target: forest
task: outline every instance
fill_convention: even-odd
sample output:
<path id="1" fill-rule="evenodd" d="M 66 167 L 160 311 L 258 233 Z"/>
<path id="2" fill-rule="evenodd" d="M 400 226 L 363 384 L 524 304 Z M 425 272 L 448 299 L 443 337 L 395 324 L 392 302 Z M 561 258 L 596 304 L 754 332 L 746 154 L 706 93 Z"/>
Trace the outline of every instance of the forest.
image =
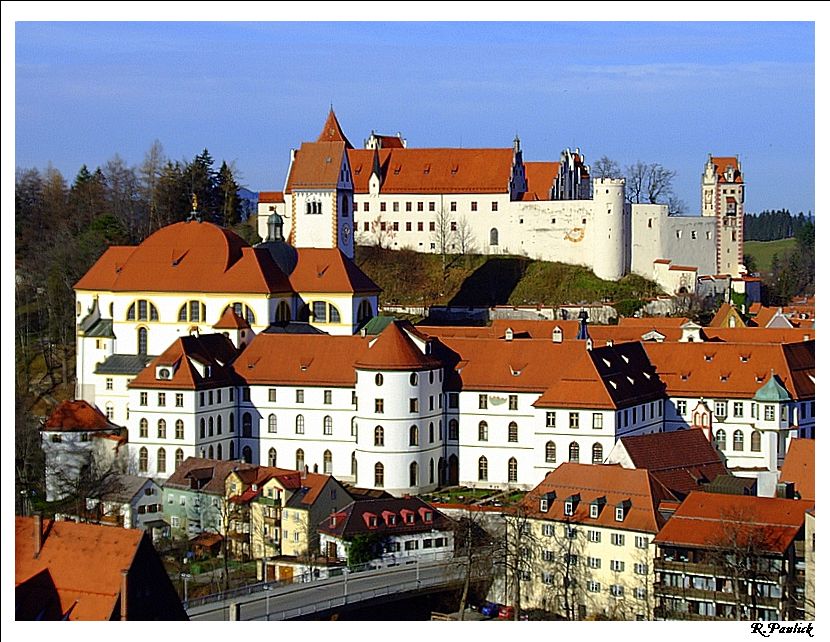
<path id="1" fill-rule="evenodd" d="M 796 237 L 799 231 L 805 227 L 814 223 L 814 219 L 811 213 L 805 216 L 801 211 L 797 216 L 792 214 L 786 209 L 769 211 L 764 210 L 757 214 L 745 214 L 744 239 L 748 241 L 769 241 Z"/>

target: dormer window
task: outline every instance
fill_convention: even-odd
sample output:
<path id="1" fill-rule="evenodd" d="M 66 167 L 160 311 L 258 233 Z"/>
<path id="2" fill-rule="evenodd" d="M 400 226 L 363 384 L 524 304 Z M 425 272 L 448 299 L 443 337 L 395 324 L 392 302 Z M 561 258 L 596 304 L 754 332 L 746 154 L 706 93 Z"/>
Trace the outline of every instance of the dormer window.
<path id="1" fill-rule="evenodd" d="M 330 528 L 336 528 L 337 524 L 337 520 L 336 515 L 331 515 L 330 520 Z"/>
<path id="2" fill-rule="evenodd" d="M 621 522 L 624 520 L 625 514 L 624 508 L 621 506 L 617 506 L 615 509 L 615 520 L 619 522 Z"/>
<path id="3" fill-rule="evenodd" d="M 428 523 L 431 523 L 433 519 L 432 511 L 428 511 L 424 513 L 424 521 Z"/>
<path id="4" fill-rule="evenodd" d="M 564 514 L 567 516 L 573 516 L 580 498 L 578 494 L 569 497 L 565 500 L 564 507 Z"/>
<path id="5" fill-rule="evenodd" d="M 377 526 L 377 516 L 372 515 L 369 519 L 369 524 L 370 528 L 376 528 Z"/>
<path id="6" fill-rule="evenodd" d="M 405 523 L 409 524 L 413 524 L 414 522 L 414 514 L 412 513 L 407 513 L 405 516 Z"/>
<path id="7" fill-rule="evenodd" d="M 593 520 L 594 519 L 598 518 L 599 512 L 599 505 L 595 503 L 592 503 L 590 507 L 590 516 Z"/>
<path id="8" fill-rule="evenodd" d="M 171 380 L 173 373 L 171 366 L 160 366 L 156 368 L 156 380 Z"/>
<path id="9" fill-rule="evenodd" d="M 540 498 L 540 512 L 547 512 L 548 510 L 548 498 L 544 496 Z"/>
<path id="10" fill-rule="evenodd" d="M 599 497 L 593 501 L 590 505 L 590 517 L 593 519 L 597 519 L 602 509 L 606 502 L 605 497 Z"/>

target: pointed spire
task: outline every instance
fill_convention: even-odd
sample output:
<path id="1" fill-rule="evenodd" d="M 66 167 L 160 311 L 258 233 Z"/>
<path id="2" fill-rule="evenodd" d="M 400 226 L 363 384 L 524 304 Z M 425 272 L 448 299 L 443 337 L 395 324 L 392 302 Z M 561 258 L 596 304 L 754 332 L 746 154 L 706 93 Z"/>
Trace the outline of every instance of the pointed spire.
<path id="1" fill-rule="evenodd" d="M 379 155 L 378 148 L 374 147 L 372 173 L 378 176 L 378 180 L 382 182 L 382 175 L 381 164 L 379 159 Z"/>
<path id="2" fill-rule="evenodd" d="M 317 142 L 344 142 L 348 149 L 353 149 L 352 145 L 344 134 L 335 114 L 332 106 L 329 113 L 320 136 L 318 138 Z"/>

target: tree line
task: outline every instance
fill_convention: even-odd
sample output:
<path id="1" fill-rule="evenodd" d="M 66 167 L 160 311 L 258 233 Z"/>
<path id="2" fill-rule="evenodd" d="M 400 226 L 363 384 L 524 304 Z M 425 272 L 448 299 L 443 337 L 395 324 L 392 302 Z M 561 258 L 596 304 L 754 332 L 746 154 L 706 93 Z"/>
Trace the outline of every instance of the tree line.
<path id="1" fill-rule="evenodd" d="M 621 169 L 617 161 L 610 159 L 606 156 L 602 156 L 591 167 L 594 178 L 625 178 L 626 182 L 625 189 L 626 200 L 630 203 L 667 204 L 670 215 L 684 214 L 687 210 L 687 206 L 674 192 L 673 182 L 676 176 L 676 171 L 669 169 L 658 163 L 646 163 L 640 160 Z"/>
<path id="2" fill-rule="evenodd" d="M 812 222 L 808 221 L 795 232 L 796 247 L 782 257 L 777 254 L 773 254 L 770 270 L 770 277 L 762 292 L 762 297 L 769 305 L 786 305 L 793 297 L 804 294 L 811 295 L 815 293 L 815 229 Z"/>
<path id="3" fill-rule="evenodd" d="M 757 214 L 745 214 L 744 240 L 757 241 L 769 241 L 795 237 L 805 226 L 813 224 L 814 219 L 810 212 L 805 216 L 803 212 L 799 212 L 797 216 L 792 214 L 786 209 L 778 210 L 764 210 Z"/>

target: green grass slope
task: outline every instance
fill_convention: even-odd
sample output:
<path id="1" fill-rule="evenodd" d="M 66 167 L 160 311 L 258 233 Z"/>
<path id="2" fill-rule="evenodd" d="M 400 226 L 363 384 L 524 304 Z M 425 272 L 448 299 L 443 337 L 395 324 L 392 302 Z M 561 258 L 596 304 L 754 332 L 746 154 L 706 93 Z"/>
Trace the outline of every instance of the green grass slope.
<path id="1" fill-rule="evenodd" d="M 746 241 L 744 245 L 744 253 L 753 257 L 760 272 L 769 273 L 773 255 L 776 253 L 781 261 L 785 255 L 796 248 L 796 238 L 789 238 L 772 241 Z"/>

